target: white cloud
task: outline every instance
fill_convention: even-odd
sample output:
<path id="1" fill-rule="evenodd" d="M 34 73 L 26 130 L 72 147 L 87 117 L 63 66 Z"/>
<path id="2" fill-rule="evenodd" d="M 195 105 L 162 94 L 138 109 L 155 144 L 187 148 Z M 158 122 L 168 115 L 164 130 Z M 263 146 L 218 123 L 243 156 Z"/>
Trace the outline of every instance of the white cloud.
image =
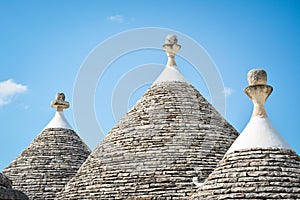
<path id="1" fill-rule="evenodd" d="M 123 23 L 124 21 L 124 17 L 121 15 L 111 15 L 113 16 L 108 16 L 107 19 L 108 20 L 112 22 Z"/>
<path id="2" fill-rule="evenodd" d="M 0 82 L 0 107 L 4 105 L 9 104 L 14 96 L 18 94 L 26 92 L 28 88 L 27 86 L 20 84 L 18 84 L 11 79 L 8 80 Z"/>
<path id="3" fill-rule="evenodd" d="M 226 97 L 230 96 L 233 92 L 233 89 L 232 89 L 228 87 L 224 87 L 224 91 L 223 91 Z"/>

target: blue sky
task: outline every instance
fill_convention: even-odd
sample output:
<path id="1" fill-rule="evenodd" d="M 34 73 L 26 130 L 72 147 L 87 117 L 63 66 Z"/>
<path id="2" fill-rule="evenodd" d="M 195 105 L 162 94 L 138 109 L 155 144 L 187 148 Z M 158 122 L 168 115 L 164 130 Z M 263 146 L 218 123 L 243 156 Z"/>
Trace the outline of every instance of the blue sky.
<path id="1" fill-rule="evenodd" d="M 273 124 L 293 148 L 300 153 L 300 137 L 298 133 L 299 108 L 300 58 L 300 1 L 238 1 L 234 0 L 222 1 L 100 1 L 21 1 L 1 0 L 0 5 L 0 116 L 1 125 L 0 170 L 5 167 L 31 143 L 54 115 L 54 110 L 50 106 L 50 102 L 54 99 L 56 92 L 64 92 L 71 105 L 74 85 L 82 64 L 96 46 L 114 35 L 137 28 L 156 27 L 171 29 L 184 34 L 196 41 L 206 50 L 216 65 L 221 76 L 227 92 L 226 103 L 226 118 L 239 132 L 243 130 L 251 115 L 252 103 L 243 92 L 244 87 L 248 85 L 246 78 L 248 71 L 253 68 L 264 68 L 268 73 L 268 84 L 273 86 L 274 90 L 267 102 L 266 106 L 269 117 Z M 163 51 L 145 49 L 124 55 L 117 59 L 105 73 L 104 83 L 100 81 L 95 94 L 95 112 L 106 134 L 115 124 L 108 98 L 117 81 L 127 72 L 142 64 L 153 63 L 166 64 L 166 57 Z M 188 80 L 210 101 L 209 93 L 202 76 L 194 73 L 189 63 L 178 57 L 179 68 Z M 141 95 L 151 85 L 147 84 L 135 91 L 129 101 L 131 107 Z M 71 125 L 76 128 L 73 118 L 73 107 L 64 111 Z M 85 141 L 93 147 L 99 141 L 94 141 Z M 78 132 L 83 139 L 86 133 Z"/>

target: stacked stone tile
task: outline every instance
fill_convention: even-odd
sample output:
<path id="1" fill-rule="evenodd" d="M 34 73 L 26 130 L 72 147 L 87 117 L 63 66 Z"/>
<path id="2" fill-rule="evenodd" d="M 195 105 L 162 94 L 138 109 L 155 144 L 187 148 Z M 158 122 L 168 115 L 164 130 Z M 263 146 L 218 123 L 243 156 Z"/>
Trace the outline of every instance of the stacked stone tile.
<path id="1" fill-rule="evenodd" d="M 12 188 L 12 183 L 4 174 L 0 173 L 0 199 L 5 200 L 3 199 L 9 200 L 13 200 L 17 199 L 22 200 L 28 200 L 28 197 L 22 192 L 18 190 Z"/>
<path id="2" fill-rule="evenodd" d="M 168 64 L 163 72 L 151 87 L 136 104 L 107 135 L 105 138 L 91 154 L 56 199 L 182 199 L 188 197 L 197 188 L 192 180 L 196 175 L 200 179 L 205 179 L 211 172 L 238 135 L 236 131 L 201 95 L 192 85 L 187 82 L 177 69 L 174 58 L 175 54 L 180 47 L 177 43 L 177 37 L 169 36 L 165 45 L 163 46 L 169 57 Z"/>
<path id="3" fill-rule="evenodd" d="M 250 86 L 245 89 L 246 94 L 253 100 L 254 108 L 252 118 L 244 130 L 228 151 L 225 156 L 216 168 L 199 189 L 197 193 L 190 199 L 206 199 L 210 200 L 219 199 L 300 199 L 300 158 L 284 140 L 269 122 L 263 104 L 272 91 L 272 87 L 264 84 L 266 84 L 266 73 L 262 70 L 253 70 L 248 73 Z"/>
<path id="4" fill-rule="evenodd" d="M 219 163 L 217 167 L 200 189 L 198 194 L 191 199 L 206 199 L 211 200 L 216 199 L 220 200 L 221 199 L 300 199 L 300 157 L 293 151 L 288 149 L 272 148 L 254 148 L 252 149 L 238 150 L 225 156 L 225 158 Z"/>
<path id="5" fill-rule="evenodd" d="M 80 138 L 72 129 L 64 117 L 62 109 L 69 106 L 68 102 L 64 102 L 64 95 L 61 93 L 57 95 L 57 100 L 52 103 L 52 107 L 57 108 L 57 112 L 51 122 L 46 127 L 22 153 L 3 171 L 13 182 L 13 186 L 17 189 L 24 191 L 30 199 L 54 199 L 58 192 L 62 190 L 65 185 L 75 174 L 81 165 L 86 159 L 90 153 L 89 149 Z"/>

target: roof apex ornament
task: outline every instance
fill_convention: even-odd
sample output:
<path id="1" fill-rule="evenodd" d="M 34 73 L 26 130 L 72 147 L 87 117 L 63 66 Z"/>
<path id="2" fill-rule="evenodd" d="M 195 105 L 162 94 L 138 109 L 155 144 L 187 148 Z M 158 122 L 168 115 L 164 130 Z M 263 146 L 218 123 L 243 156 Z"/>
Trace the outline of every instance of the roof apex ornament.
<path id="1" fill-rule="evenodd" d="M 253 113 L 252 114 L 252 118 L 256 116 L 259 116 L 267 118 L 266 109 L 265 111 L 264 105 L 267 99 L 272 92 L 273 90 L 272 86 L 266 85 L 267 81 L 267 74 L 265 70 L 261 69 L 253 69 L 248 72 L 248 80 L 249 86 L 244 89 L 244 91 L 247 95 L 252 101 L 254 105 Z"/>
<path id="2" fill-rule="evenodd" d="M 170 66 L 177 66 L 176 63 L 175 59 L 176 53 L 180 50 L 181 46 L 182 45 L 177 44 L 178 42 L 177 36 L 173 34 L 171 34 L 166 36 L 165 43 L 162 47 L 165 52 L 166 52 L 168 57 L 168 61 L 167 65 Z"/>
<path id="3" fill-rule="evenodd" d="M 267 85 L 267 74 L 264 70 L 260 69 L 254 69 L 249 71 L 248 76 L 249 86 L 244 89 L 244 91 L 252 101 L 254 106 L 252 116 L 250 120 L 242 132 L 229 149 L 226 154 L 227 155 L 234 152 L 247 149 L 250 151 L 256 148 L 274 148 L 293 149 L 284 139 L 271 123 L 266 113 L 264 106 L 266 100 L 269 96 L 273 90 L 272 86 Z"/>
<path id="4" fill-rule="evenodd" d="M 57 93 L 56 96 L 56 100 L 55 100 L 51 102 L 51 106 L 52 108 L 56 108 L 58 112 L 59 111 L 63 111 L 63 109 L 65 109 L 69 108 L 69 102 L 65 101 L 65 94 L 63 93 Z"/>

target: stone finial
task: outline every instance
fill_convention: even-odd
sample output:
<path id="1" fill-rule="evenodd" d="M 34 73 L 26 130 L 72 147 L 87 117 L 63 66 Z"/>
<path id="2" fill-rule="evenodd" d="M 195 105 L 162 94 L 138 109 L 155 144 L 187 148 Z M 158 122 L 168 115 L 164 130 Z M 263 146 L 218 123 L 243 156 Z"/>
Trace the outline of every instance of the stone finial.
<path id="1" fill-rule="evenodd" d="M 57 93 L 56 96 L 56 100 L 52 101 L 51 103 L 51 107 L 58 109 L 56 110 L 59 111 L 63 111 L 63 109 L 69 108 L 69 102 L 65 101 L 65 94 L 63 93 Z"/>
<path id="2" fill-rule="evenodd" d="M 244 89 L 244 91 L 252 101 L 254 105 L 253 114 L 252 112 L 252 117 L 259 116 L 263 117 L 267 117 L 266 111 L 265 110 L 264 105 L 267 99 L 272 92 L 273 90 L 272 86 L 266 85 L 267 81 L 267 72 L 261 69 L 253 69 L 248 72 L 248 78 L 249 86 Z"/>
<path id="3" fill-rule="evenodd" d="M 162 47 L 165 52 L 167 53 L 168 57 L 168 61 L 167 65 L 170 66 L 176 66 L 176 63 L 175 58 L 176 54 L 180 49 L 181 47 L 182 46 L 177 44 L 178 40 L 176 35 L 167 35 L 165 42 L 165 43 Z"/>
<path id="4" fill-rule="evenodd" d="M 266 85 L 267 81 L 267 74 L 265 70 L 261 69 L 253 69 L 248 72 L 248 81 L 249 85 Z"/>
<path id="5" fill-rule="evenodd" d="M 165 41 L 166 44 L 171 44 L 169 45 L 177 44 L 178 43 L 178 39 L 176 35 L 172 34 L 168 35 L 167 34 Z"/>

